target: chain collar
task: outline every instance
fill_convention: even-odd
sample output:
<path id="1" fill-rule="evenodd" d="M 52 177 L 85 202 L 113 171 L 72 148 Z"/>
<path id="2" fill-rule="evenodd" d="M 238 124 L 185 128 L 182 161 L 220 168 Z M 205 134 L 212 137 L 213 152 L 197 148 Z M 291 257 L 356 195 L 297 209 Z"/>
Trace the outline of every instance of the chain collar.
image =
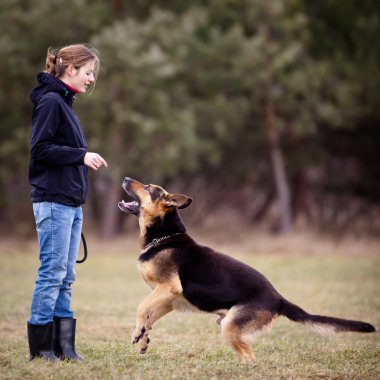
<path id="1" fill-rule="evenodd" d="M 170 238 L 175 236 L 183 234 L 178 232 L 179 233 L 177 233 L 170 235 L 164 236 L 160 238 L 156 238 L 154 239 L 148 244 L 144 247 L 143 252 L 145 252 L 149 250 L 151 248 L 156 246 L 162 241 Z"/>

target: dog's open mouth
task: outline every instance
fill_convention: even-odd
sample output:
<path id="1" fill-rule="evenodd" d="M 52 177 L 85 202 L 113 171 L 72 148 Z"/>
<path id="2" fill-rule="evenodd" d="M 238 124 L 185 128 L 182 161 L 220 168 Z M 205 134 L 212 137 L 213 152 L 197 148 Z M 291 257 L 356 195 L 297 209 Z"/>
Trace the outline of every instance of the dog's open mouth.
<path id="1" fill-rule="evenodd" d="M 139 197 L 135 192 L 130 189 L 130 185 L 131 179 L 127 177 L 126 177 L 123 182 L 122 187 L 127 194 L 132 200 L 126 203 L 123 199 L 121 202 L 118 202 L 118 206 L 121 211 L 128 213 L 135 214 L 139 214 L 140 210 L 141 202 Z"/>
<path id="2" fill-rule="evenodd" d="M 135 200 L 130 202 L 125 202 L 124 200 L 118 203 L 118 205 L 119 209 L 125 212 L 133 214 L 137 214 L 139 212 L 140 206 L 139 202 Z"/>
<path id="3" fill-rule="evenodd" d="M 129 213 L 135 214 L 139 212 L 140 205 L 138 201 L 125 202 L 124 200 L 118 203 L 118 207 L 123 211 Z"/>

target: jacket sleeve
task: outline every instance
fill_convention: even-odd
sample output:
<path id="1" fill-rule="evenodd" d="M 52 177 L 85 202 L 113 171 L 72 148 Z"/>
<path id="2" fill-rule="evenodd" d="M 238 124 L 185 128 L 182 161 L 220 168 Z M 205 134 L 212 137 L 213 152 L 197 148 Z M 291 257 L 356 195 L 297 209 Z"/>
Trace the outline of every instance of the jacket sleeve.
<path id="1" fill-rule="evenodd" d="M 54 138 L 57 132 L 60 122 L 60 105 L 55 99 L 49 98 L 45 98 L 40 100 L 34 111 L 32 130 L 30 140 L 30 148 L 31 158 L 34 160 L 56 165 L 79 165 L 84 164 L 84 157 L 86 153 L 86 149 L 73 147 L 62 145 L 58 145 L 54 143 Z"/>

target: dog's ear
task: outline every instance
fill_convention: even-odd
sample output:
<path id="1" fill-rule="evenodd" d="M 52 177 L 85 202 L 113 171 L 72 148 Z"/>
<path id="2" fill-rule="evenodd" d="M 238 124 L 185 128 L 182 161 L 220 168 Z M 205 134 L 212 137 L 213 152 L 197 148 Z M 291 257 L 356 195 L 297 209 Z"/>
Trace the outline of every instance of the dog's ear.
<path id="1" fill-rule="evenodd" d="M 192 198 L 185 196 L 187 195 L 177 194 L 170 194 L 165 197 L 166 203 L 169 206 L 173 206 L 178 208 L 179 209 L 183 209 L 187 207 L 191 204 L 192 200 Z"/>

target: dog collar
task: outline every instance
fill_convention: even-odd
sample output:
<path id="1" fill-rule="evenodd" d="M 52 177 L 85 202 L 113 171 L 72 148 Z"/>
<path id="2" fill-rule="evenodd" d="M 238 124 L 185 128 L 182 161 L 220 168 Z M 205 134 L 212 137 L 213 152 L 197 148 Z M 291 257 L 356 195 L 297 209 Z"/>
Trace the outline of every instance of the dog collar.
<path id="1" fill-rule="evenodd" d="M 178 233 L 180 232 L 174 234 L 165 236 L 158 238 L 153 239 L 150 243 L 145 246 L 143 252 L 145 252 L 151 248 L 156 246 L 161 242 L 172 237 L 182 234 L 182 233 Z"/>

